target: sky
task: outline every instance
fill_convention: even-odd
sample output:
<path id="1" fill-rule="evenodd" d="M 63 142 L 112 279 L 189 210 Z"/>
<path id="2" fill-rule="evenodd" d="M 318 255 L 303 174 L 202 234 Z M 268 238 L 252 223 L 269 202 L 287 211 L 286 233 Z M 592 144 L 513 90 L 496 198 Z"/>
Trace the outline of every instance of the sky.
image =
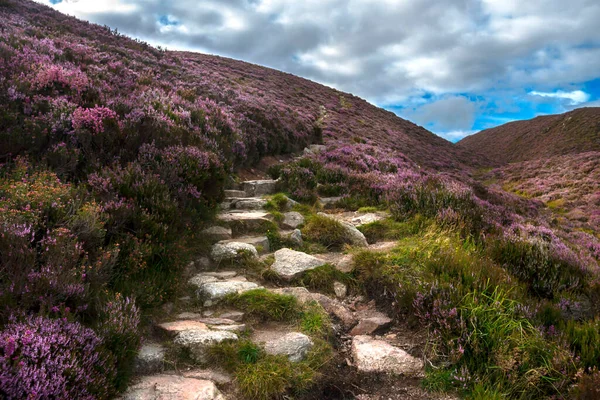
<path id="1" fill-rule="evenodd" d="M 67 14 L 116 29 L 122 33 L 171 50 L 188 50 L 231 57 L 295 74 L 356 95 L 414 122 L 451 141 L 456 141 L 469 134 L 515 120 L 562 112 L 585 106 L 600 106 L 600 1 L 596 0 L 399 0 L 37 0 Z"/>

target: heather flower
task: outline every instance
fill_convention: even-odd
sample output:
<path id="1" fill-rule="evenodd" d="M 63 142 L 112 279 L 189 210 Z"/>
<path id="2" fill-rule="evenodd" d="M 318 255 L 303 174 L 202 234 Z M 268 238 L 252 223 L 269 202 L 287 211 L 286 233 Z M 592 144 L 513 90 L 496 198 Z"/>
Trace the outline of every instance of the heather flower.
<path id="1" fill-rule="evenodd" d="M 97 399 L 108 398 L 111 392 L 109 384 L 114 375 L 114 367 L 102 349 L 102 341 L 91 329 L 83 327 L 78 323 L 49 319 L 42 317 L 31 317 L 23 322 L 10 323 L 0 334 L 0 394 L 9 398 L 60 398 Z"/>

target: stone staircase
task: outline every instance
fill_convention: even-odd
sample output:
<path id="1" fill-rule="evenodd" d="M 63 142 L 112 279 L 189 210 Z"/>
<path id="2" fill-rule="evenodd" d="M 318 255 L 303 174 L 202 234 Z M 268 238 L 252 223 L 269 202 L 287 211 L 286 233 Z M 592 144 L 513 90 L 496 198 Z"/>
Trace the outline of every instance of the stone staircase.
<path id="1" fill-rule="evenodd" d="M 239 333 L 249 329 L 251 340 L 262 345 L 268 354 L 285 354 L 293 363 L 302 360 L 313 345 L 311 338 L 284 324 L 271 323 L 248 326 L 243 310 L 225 309 L 219 302 L 229 294 L 242 293 L 254 289 L 265 288 L 275 293 L 293 295 L 301 303 L 316 301 L 330 314 L 338 332 L 336 346 L 348 361 L 348 367 L 365 374 L 396 374 L 414 377 L 422 374 L 423 364 L 421 360 L 413 357 L 401 348 L 390 343 L 381 334 L 388 329 L 392 321 L 388 316 L 376 310 L 374 303 L 361 298 L 346 299 L 347 288 L 340 282 L 335 283 L 336 298 L 312 292 L 303 287 L 286 286 L 285 282 L 289 282 L 309 270 L 330 262 L 344 272 L 350 268 L 351 256 L 340 253 L 312 255 L 286 248 L 271 253 L 264 228 L 273 225 L 273 216 L 263 209 L 267 202 L 262 196 L 276 193 L 278 182 L 271 180 L 246 181 L 226 192 L 226 198 L 217 217 L 218 225 L 204 230 L 203 234 L 213 242 L 210 258 L 196 261 L 197 272 L 188 280 L 198 299 L 187 299 L 189 306 L 166 321 L 157 325 L 156 329 L 164 339 L 163 343 L 146 342 L 141 349 L 136 364 L 138 377 L 122 398 L 132 400 L 159 399 L 226 400 L 228 391 L 223 389 L 235 384 L 232 377 L 217 369 L 165 370 L 165 354 L 168 347 L 185 348 L 196 363 L 201 364 L 207 362 L 207 351 L 210 346 L 225 341 L 239 341 Z M 257 258 L 260 254 L 272 256 L 275 260 L 269 269 L 280 278 L 282 283 L 279 287 L 243 273 L 243 266 L 238 261 L 245 257 Z M 353 221 L 353 215 L 323 214 L 343 223 L 351 236 L 354 246 L 385 250 L 390 249 L 390 244 L 381 243 L 369 246 L 363 235 L 354 227 L 363 221 Z M 286 234 L 301 236 L 301 231 L 297 229 L 304 221 L 300 213 L 285 213 L 286 221 L 280 224 L 287 229 L 296 229 Z"/>

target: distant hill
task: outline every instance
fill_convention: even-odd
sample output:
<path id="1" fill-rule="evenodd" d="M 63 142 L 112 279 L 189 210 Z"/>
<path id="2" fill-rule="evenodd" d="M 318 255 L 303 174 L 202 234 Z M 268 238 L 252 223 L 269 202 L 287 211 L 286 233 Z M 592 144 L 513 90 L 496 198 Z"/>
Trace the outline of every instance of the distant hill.
<path id="1" fill-rule="evenodd" d="M 502 164 L 539 159 L 542 158 L 600 150 L 600 108 L 582 108 L 558 115 L 541 116 L 530 120 L 512 122 L 490 129 L 484 130 L 474 135 L 465 138 L 457 144 L 465 149 L 485 156 L 491 164 Z"/>

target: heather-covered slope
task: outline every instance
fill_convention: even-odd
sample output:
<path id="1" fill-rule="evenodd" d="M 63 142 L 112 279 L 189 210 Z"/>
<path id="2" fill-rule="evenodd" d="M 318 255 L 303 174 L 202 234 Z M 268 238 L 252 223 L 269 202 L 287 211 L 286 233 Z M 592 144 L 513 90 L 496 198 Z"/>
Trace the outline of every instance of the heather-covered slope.
<path id="1" fill-rule="evenodd" d="M 493 128 L 485 130 L 461 140 L 458 145 L 474 153 L 478 153 L 486 157 L 491 165 L 496 165 L 563 155 L 600 150 L 600 108 L 579 108 L 568 113 L 557 115 L 542 116 L 526 121 L 516 121 Z"/>
<path id="2" fill-rule="evenodd" d="M 583 244 L 540 214 L 541 203 L 472 183 L 468 178 L 469 158 L 461 149 L 414 125 L 358 99 L 296 77 L 236 61 L 207 56 L 162 51 L 28 1 L 0 0 L 0 398 L 58 398 L 111 399 L 126 390 L 153 396 L 186 392 L 193 398 L 209 390 L 216 399 L 221 389 L 235 399 L 262 400 L 289 397 L 305 400 L 329 398 L 402 398 L 418 389 L 417 399 L 435 398 L 420 387 L 477 398 L 536 399 L 594 395 L 600 362 L 598 348 L 599 238 L 588 234 Z M 268 170 L 274 180 L 239 182 L 236 172 L 268 155 L 294 153 Z M 266 330 L 270 338 L 294 336 L 313 349 L 297 349 L 301 359 L 262 343 Z M 423 381 L 389 375 L 408 361 Z M 386 353 L 363 349 L 369 342 Z M 399 362 L 390 365 L 387 353 Z M 304 146 L 323 141 L 325 146 Z"/>

